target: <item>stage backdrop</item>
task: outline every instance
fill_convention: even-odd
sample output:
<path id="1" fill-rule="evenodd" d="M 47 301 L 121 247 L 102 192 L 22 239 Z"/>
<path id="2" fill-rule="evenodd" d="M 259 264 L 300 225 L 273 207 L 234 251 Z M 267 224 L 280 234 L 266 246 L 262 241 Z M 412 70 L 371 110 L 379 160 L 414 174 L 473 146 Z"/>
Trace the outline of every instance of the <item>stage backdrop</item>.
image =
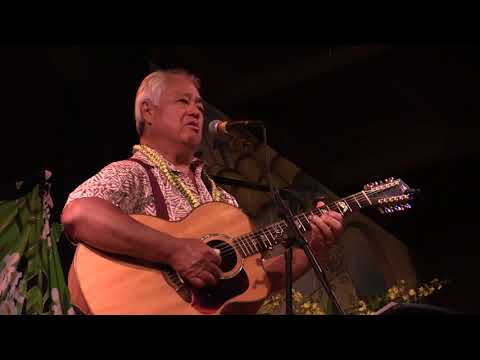
<path id="1" fill-rule="evenodd" d="M 368 217 L 358 212 L 345 216 L 345 230 L 338 243 L 332 250 L 327 271 L 328 278 L 344 310 L 351 311 L 357 307 L 360 296 L 369 296 L 382 293 L 399 280 L 404 280 L 410 285 L 416 285 L 416 275 L 409 257 L 408 250 L 402 242 L 376 224 Z M 222 139 L 218 137 L 205 136 L 200 155 L 207 161 L 209 174 L 213 175 L 266 185 L 268 185 L 264 152 L 268 152 L 273 181 L 280 188 L 287 188 L 296 194 L 286 198 L 292 209 L 298 212 L 303 209 L 307 210 L 313 207 L 320 196 L 326 197 L 326 202 L 340 198 L 320 183 L 321 179 L 314 179 L 293 163 L 270 147 L 263 144 L 263 140 L 253 135 L 254 131 L 250 132 L 242 131 L 242 137 L 237 139 Z M 221 185 L 236 197 L 241 207 L 257 226 L 267 225 L 279 220 L 275 206 L 272 202 L 269 193 L 238 186 Z M 319 281 L 312 270 L 294 283 L 294 288 L 307 295 L 315 295 L 325 300 L 326 296 Z M 214 119 L 229 119 L 225 115 L 211 106 L 207 106 L 205 130 L 208 134 L 208 123 Z M 283 247 L 274 250 L 269 256 L 283 253 Z M 279 311 L 283 311 L 284 303 Z"/>

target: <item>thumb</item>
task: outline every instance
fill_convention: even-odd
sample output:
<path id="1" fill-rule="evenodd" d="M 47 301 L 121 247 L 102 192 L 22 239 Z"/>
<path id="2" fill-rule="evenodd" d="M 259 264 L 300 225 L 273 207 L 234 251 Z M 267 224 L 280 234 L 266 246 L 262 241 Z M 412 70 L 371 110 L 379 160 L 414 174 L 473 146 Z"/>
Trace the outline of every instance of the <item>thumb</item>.
<path id="1" fill-rule="evenodd" d="M 221 255 L 221 251 L 220 250 L 215 248 L 211 248 L 211 249 L 215 255 L 219 256 Z"/>

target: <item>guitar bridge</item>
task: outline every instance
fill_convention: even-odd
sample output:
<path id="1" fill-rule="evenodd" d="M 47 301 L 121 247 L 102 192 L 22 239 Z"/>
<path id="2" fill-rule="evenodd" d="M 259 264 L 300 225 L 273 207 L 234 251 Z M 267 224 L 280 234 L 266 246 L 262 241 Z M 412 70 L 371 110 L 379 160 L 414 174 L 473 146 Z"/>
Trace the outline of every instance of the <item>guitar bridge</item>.
<path id="1" fill-rule="evenodd" d="M 190 304 L 193 302 L 193 295 L 191 290 L 185 283 L 183 279 L 179 274 L 179 273 L 175 271 L 169 267 L 164 267 L 161 271 L 168 285 L 174 289 L 184 301 Z"/>

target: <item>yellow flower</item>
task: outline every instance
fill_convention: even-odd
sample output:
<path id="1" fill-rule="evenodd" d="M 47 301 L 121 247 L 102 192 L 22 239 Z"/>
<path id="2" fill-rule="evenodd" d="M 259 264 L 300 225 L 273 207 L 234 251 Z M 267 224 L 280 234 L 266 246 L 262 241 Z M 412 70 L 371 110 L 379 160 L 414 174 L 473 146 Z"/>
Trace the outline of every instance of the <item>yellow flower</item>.
<path id="1" fill-rule="evenodd" d="M 392 290 L 392 291 L 394 294 L 398 294 L 399 290 L 397 287 L 393 287 Z"/>
<path id="2" fill-rule="evenodd" d="M 404 299 L 402 300 L 408 301 L 409 298 L 408 295 L 404 295 L 402 298 Z"/>
<path id="3" fill-rule="evenodd" d="M 401 280 L 400 283 L 400 284 L 405 285 L 406 283 L 406 281 L 405 280 Z"/>
<path id="4" fill-rule="evenodd" d="M 411 289 L 408 294 L 411 296 L 415 296 L 416 294 L 415 290 L 413 289 Z"/>
<path id="5" fill-rule="evenodd" d="M 388 295 L 388 297 L 390 300 L 394 300 L 397 296 L 395 294 L 391 293 Z"/>
<path id="6" fill-rule="evenodd" d="M 303 296 L 300 292 L 294 291 L 293 292 L 293 297 L 294 301 L 299 302 L 301 302 L 303 298 Z"/>
<path id="7" fill-rule="evenodd" d="M 303 308 L 308 309 L 312 306 L 311 305 L 310 301 L 307 302 L 302 305 Z"/>

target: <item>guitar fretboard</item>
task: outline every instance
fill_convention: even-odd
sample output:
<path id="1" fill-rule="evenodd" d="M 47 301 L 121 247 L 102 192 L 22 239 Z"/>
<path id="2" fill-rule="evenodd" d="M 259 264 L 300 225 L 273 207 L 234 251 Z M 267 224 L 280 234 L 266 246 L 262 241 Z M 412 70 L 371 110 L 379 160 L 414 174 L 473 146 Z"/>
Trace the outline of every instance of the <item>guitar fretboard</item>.
<path id="1" fill-rule="evenodd" d="M 276 246 L 284 239 L 288 229 L 287 222 L 283 220 L 255 231 L 249 234 L 238 237 L 232 242 L 242 256 L 244 258 L 269 250 Z M 321 215 L 330 211 L 334 211 L 343 214 L 361 209 L 372 205 L 372 202 L 365 191 L 353 195 L 327 204 L 321 208 L 316 208 L 309 212 L 294 216 L 293 220 L 295 224 L 302 233 L 306 232 L 311 229 L 309 215 Z"/>

